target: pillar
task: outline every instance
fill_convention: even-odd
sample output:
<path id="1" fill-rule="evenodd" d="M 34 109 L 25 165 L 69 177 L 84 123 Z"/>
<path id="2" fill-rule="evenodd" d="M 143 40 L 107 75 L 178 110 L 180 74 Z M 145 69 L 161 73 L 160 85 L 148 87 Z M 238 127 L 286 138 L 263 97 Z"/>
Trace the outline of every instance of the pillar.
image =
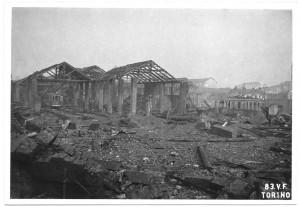
<path id="1" fill-rule="evenodd" d="M 80 85 L 78 83 L 74 83 L 74 101 L 73 105 L 76 106 L 78 106 L 78 102 L 80 93 Z"/>
<path id="2" fill-rule="evenodd" d="M 99 81 L 98 84 L 99 88 L 98 89 L 98 93 L 97 91 L 98 95 L 98 107 L 99 111 L 103 111 L 104 99 L 104 83 L 103 81 Z"/>
<path id="3" fill-rule="evenodd" d="M 113 94 L 112 86 L 114 82 L 114 79 L 110 79 L 112 80 L 107 81 L 107 99 L 108 97 L 107 102 L 107 113 L 112 114 L 112 92 Z"/>
<path id="4" fill-rule="evenodd" d="M 184 113 L 182 114 L 186 113 L 186 92 L 187 84 L 186 82 L 182 82 L 181 84 L 180 82 L 180 113 Z"/>
<path id="5" fill-rule="evenodd" d="M 89 104 L 91 92 L 91 81 L 90 81 L 86 83 L 85 84 L 85 102 L 84 106 L 85 110 L 88 110 L 89 108 Z"/>
<path id="6" fill-rule="evenodd" d="M 35 108 L 35 102 L 37 98 L 38 94 L 37 96 L 37 81 L 35 76 L 30 76 L 28 79 L 28 89 L 29 107 L 34 108 Z"/>
<path id="7" fill-rule="evenodd" d="M 20 86 L 17 82 L 15 85 L 15 96 L 14 101 L 19 102 L 20 100 Z"/>
<path id="8" fill-rule="evenodd" d="M 135 78 L 131 78 L 131 100 L 130 104 L 131 102 L 130 112 L 131 116 L 135 116 L 136 114 L 136 110 L 137 94 L 137 79 Z"/>
<path id="9" fill-rule="evenodd" d="M 118 81 L 118 114 L 121 115 L 122 115 L 123 104 L 124 94 L 124 88 L 123 90 L 124 85 L 124 81 L 121 77 Z"/>
<path id="10" fill-rule="evenodd" d="M 32 107 L 32 83 L 31 76 L 29 76 L 27 80 L 27 103 L 28 107 Z"/>
<path id="11" fill-rule="evenodd" d="M 40 108 L 41 100 L 37 93 L 37 80 L 35 76 L 34 76 L 32 80 L 32 107 L 34 108 L 36 112 L 39 112 Z M 36 107 L 37 107 L 39 108 L 37 109 Z M 35 105 L 39 105 L 37 106 Z"/>
<path id="12" fill-rule="evenodd" d="M 112 86 L 111 84 L 112 90 L 112 104 L 116 104 L 117 102 L 117 91 L 118 93 L 116 86 L 116 78 L 115 76 L 112 80 Z"/>
<path id="13" fill-rule="evenodd" d="M 150 99 L 152 98 L 151 95 L 151 90 L 153 89 L 153 85 L 150 83 L 145 83 L 144 86 L 144 95 L 145 105 L 145 109 L 144 107 L 146 117 L 149 117 L 150 115 Z"/>
<path id="14" fill-rule="evenodd" d="M 79 93 L 78 100 L 78 106 L 81 106 L 82 108 L 83 102 L 83 86 L 84 84 L 83 83 L 79 83 L 78 86 L 78 95 Z"/>
<path id="15" fill-rule="evenodd" d="M 91 87 L 90 90 L 90 96 L 89 94 L 90 101 L 90 105 L 92 109 L 95 109 L 96 101 L 97 100 L 99 99 L 96 99 L 96 92 L 95 94 L 96 88 L 97 86 L 95 81 L 92 81 L 90 87 Z"/>
<path id="16" fill-rule="evenodd" d="M 164 83 L 161 83 L 159 86 L 159 101 L 160 113 L 163 113 L 164 109 L 165 111 L 164 98 L 165 98 L 164 95 Z"/>

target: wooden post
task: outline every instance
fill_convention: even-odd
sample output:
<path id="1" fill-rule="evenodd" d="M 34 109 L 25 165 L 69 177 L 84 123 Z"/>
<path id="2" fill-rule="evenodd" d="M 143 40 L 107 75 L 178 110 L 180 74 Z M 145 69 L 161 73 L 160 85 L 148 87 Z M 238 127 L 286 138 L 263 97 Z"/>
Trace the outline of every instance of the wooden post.
<path id="1" fill-rule="evenodd" d="M 124 81 L 121 77 L 118 81 L 118 114 L 121 115 L 122 115 L 123 102 L 124 96 L 124 88 L 123 90 L 124 85 Z"/>
<path id="2" fill-rule="evenodd" d="M 137 79 L 135 78 L 131 78 L 131 105 L 130 112 L 131 116 L 135 116 L 136 115 L 136 111 L 137 97 Z"/>
<path id="3" fill-rule="evenodd" d="M 106 94 L 108 94 L 107 107 L 107 113 L 112 114 L 112 94 L 113 90 L 112 92 L 113 79 L 112 79 L 108 81 L 107 84 L 107 89 L 108 93 Z"/>
<path id="4" fill-rule="evenodd" d="M 160 113 L 163 113 L 164 109 L 165 111 L 164 102 L 165 99 L 164 94 L 164 83 L 161 83 L 159 87 L 159 101 Z"/>
<path id="5" fill-rule="evenodd" d="M 104 85 L 103 81 L 99 81 L 99 93 L 98 91 L 99 97 L 98 95 L 99 101 L 98 105 L 99 111 L 103 111 L 104 99 Z"/>

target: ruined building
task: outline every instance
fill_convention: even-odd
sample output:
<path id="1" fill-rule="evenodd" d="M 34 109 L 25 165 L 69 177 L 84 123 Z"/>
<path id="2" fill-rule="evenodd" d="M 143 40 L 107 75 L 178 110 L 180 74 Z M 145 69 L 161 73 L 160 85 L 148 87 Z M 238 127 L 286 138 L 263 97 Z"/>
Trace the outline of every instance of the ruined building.
<path id="1" fill-rule="evenodd" d="M 51 105 L 52 107 L 64 105 L 84 108 L 86 110 L 106 111 L 110 114 L 114 112 L 125 115 L 126 105 L 128 110 L 126 113 L 134 116 L 138 109 L 166 111 L 169 110 L 176 113 L 185 113 L 186 95 L 188 91 L 188 84 L 179 81 L 153 61 L 148 61 L 140 62 L 118 67 L 106 72 L 97 66 L 92 66 L 81 69 L 73 66 L 65 62 L 51 66 L 45 69 L 38 71 L 23 79 L 13 82 L 12 89 L 12 98 L 14 102 L 23 102 L 30 107 L 38 111 L 42 107 Z"/>

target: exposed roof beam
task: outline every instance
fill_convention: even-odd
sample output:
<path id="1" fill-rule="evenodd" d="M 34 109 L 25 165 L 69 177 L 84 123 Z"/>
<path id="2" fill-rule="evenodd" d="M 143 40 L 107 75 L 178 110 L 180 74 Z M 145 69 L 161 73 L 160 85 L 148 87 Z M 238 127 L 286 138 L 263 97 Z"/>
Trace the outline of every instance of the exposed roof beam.
<path id="1" fill-rule="evenodd" d="M 62 82 L 77 83 L 81 83 L 90 82 L 87 80 L 80 80 L 64 79 L 39 79 L 41 78 L 37 79 L 37 81 L 42 82 Z"/>

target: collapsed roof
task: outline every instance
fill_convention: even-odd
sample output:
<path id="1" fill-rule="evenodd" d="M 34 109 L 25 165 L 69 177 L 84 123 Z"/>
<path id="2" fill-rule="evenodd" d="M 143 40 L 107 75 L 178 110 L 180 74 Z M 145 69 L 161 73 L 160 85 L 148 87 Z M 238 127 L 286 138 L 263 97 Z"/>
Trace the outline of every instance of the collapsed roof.
<path id="1" fill-rule="evenodd" d="M 105 71 L 98 66 L 96 65 L 92 65 L 94 66 L 85 67 L 81 69 L 77 69 L 91 79 L 96 80 L 101 79 L 101 78 L 105 73 Z"/>
<path id="2" fill-rule="evenodd" d="M 147 61 L 139 62 L 115 68 L 107 72 L 106 72 L 98 66 L 95 65 L 83 68 L 76 68 L 69 64 L 65 62 L 59 63 L 61 64 L 56 64 L 42 70 L 36 72 L 31 75 L 36 76 L 39 80 L 50 81 L 62 81 L 75 80 L 80 81 L 103 80 L 109 80 L 113 78 L 118 78 L 127 77 L 136 78 L 138 83 L 149 83 L 147 82 L 157 83 L 161 82 L 166 83 L 177 83 L 182 82 L 175 78 L 165 70 L 158 65 L 152 60 Z M 14 82 L 18 83 L 23 83 L 29 76 Z"/>
<path id="3" fill-rule="evenodd" d="M 130 64 L 112 69 L 110 71 L 106 72 L 102 78 L 104 80 L 109 80 L 113 78 L 117 78 L 117 79 L 121 78 L 125 76 L 137 79 L 137 83 L 159 82 L 165 82 L 163 83 L 174 82 L 178 82 L 178 80 L 176 79 L 170 74 L 158 65 L 153 61 L 151 60 L 147 60 L 149 61 L 146 61 Z"/>
<path id="4" fill-rule="evenodd" d="M 31 76 L 38 76 L 36 77 L 40 80 L 66 80 L 76 79 L 74 80 L 84 80 L 88 81 L 92 79 L 90 78 L 79 70 L 74 67 L 71 65 L 65 62 L 61 62 L 63 63 L 56 64 L 46 68 L 39 71 L 34 72 Z M 14 82 L 18 83 L 23 83 L 29 76 L 27 77 Z"/>

